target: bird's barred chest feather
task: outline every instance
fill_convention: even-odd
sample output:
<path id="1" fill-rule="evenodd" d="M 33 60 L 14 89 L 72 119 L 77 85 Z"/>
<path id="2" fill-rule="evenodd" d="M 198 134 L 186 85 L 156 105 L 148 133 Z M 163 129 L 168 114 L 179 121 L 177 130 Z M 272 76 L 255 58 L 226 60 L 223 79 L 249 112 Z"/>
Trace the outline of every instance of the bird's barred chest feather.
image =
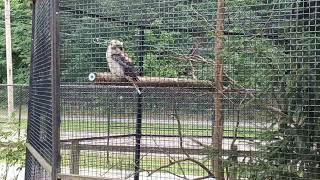
<path id="1" fill-rule="evenodd" d="M 113 52 L 112 54 L 112 49 L 109 47 L 106 53 L 106 57 L 110 71 L 111 73 L 120 77 L 126 76 L 125 75 L 125 74 L 123 66 L 121 66 L 118 62 L 113 59 L 115 58 L 112 58 Z"/>

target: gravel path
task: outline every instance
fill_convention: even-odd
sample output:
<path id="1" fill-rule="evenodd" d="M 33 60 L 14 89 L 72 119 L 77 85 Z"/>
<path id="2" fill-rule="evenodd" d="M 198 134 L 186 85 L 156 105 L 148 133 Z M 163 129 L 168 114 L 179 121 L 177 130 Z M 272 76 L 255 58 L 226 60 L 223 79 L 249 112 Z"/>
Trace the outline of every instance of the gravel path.
<path id="1" fill-rule="evenodd" d="M 180 138 L 178 137 L 161 137 L 143 136 L 141 140 L 141 147 L 147 147 L 168 148 L 179 148 Z M 184 148 L 189 149 L 187 148 L 194 149 L 198 149 L 202 148 L 197 144 L 197 141 L 207 145 L 211 144 L 211 138 L 195 138 L 191 139 L 191 138 L 186 137 L 182 139 Z M 82 132 L 77 134 L 74 132 L 64 132 L 60 135 L 62 140 L 72 137 L 73 139 L 80 138 L 96 137 L 107 136 L 107 133 L 96 133 Z M 135 147 L 135 137 L 121 137 L 119 138 L 110 138 L 109 141 L 110 146 L 130 146 Z M 238 150 L 243 151 L 256 151 L 255 142 L 259 142 L 256 140 L 237 139 L 234 144 L 238 146 Z M 107 139 L 100 139 L 96 140 L 81 141 L 81 144 L 98 145 L 107 145 Z M 223 150 L 230 150 L 230 146 L 232 143 L 233 139 L 229 138 L 223 138 Z M 117 135 L 116 133 L 111 135 Z"/>
<path id="2" fill-rule="evenodd" d="M 63 117 L 62 115 L 62 121 L 70 121 L 74 120 L 76 122 L 81 121 L 90 123 L 91 122 L 104 122 L 108 123 L 106 118 L 98 117 L 100 118 L 87 116 L 83 116 Z M 267 122 L 261 121 L 247 120 L 249 121 L 244 120 L 240 120 L 239 125 L 240 127 L 255 128 L 267 128 L 271 126 L 273 124 Z M 150 124 L 155 124 L 153 123 L 162 124 L 172 124 L 176 125 L 177 123 L 178 122 L 171 119 L 152 119 L 148 118 L 147 121 L 144 117 L 143 119 L 143 123 Z M 198 125 L 205 124 L 211 124 L 211 121 L 210 121 L 206 119 L 194 119 L 190 120 L 181 120 L 181 124 L 184 125 L 189 125 L 200 124 Z M 134 123 L 135 118 L 111 118 L 111 122 L 125 122 L 129 120 L 130 120 L 130 123 Z M 224 124 L 226 126 L 236 126 L 237 121 L 225 121 Z"/>

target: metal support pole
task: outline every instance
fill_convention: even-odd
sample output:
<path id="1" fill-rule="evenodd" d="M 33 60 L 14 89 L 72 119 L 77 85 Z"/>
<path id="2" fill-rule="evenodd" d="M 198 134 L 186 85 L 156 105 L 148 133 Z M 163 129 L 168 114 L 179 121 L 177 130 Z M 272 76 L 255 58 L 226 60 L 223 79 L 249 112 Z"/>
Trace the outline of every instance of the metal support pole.
<path id="1" fill-rule="evenodd" d="M 11 32 L 11 20 L 10 16 L 11 16 L 10 10 L 11 10 L 10 4 L 10 0 L 4 0 L 5 10 L 5 27 L 6 47 L 6 54 L 7 74 L 7 96 L 8 102 L 7 100 L 8 106 L 8 119 L 11 119 L 12 116 L 14 111 L 14 107 L 13 88 L 13 78 L 12 59 L 12 51 Z"/>
<path id="2" fill-rule="evenodd" d="M 28 94 L 27 105 L 28 111 L 27 109 L 28 115 L 28 123 L 32 116 L 31 109 L 31 100 L 30 100 L 32 96 L 32 82 L 33 62 L 34 43 L 35 29 L 35 0 L 33 0 L 32 3 L 32 31 L 31 48 L 31 52 L 30 59 L 31 57 L 30 68 L 30 74 L 29 79 Z M 30 173 L 26 170 L 29 169 L 30 164 L 28 162 L 29 158 L 33 157 L 32 156 L 28 149 L 26 151 L 25 161 L 26 165 L 25 170 L 25 177 L 28 177 L 28 173 Z M 27 143 L 29 142 L 30 128 L 30 124 L 28 124 L 27 127 Z"/>
<path id="3" fill-rule="evenodd" d="M 107 122 L 108 126 L 107 127 L 107 147 L 111 146 L 110 145 L 110 134 L 111 126 L 110 128 L 111 124 L 111 105 L 108 105 L 107 114 Z M 107 161 L 108 167 L 111 166 L 110 161 L 110 153 L 108 148 L 107 155 Z"/>
<path id="4" fill-rule="evenodd" d="M 73 140 L 71 146 L 70 163 L 70 173 L 73 174 L 77 174 L 77 176 L 80 172 L 80 155 L 81 151 L 80 150 L 79 141 L 77 140 Z"/>
<path id="5" fill-rule="evenodd" d="M 52 80 L 51 84 L 52 98 L 52 136 L 52 167 L 53 169 L 51 174 L 52 180 L 57 180 L 57 175 L 60 171 L 60 121 L 61 123 L 60 114 L 60 65 L 59 42 L 59 26 L 58 22 L 59 10 L 59 0 L 50 0 L 52 6 L 50 14 L 51 14 L 50 26 L 51 42 L 51 70 Z"/>
<path id="6" fill-rule="evenodd" d="M 137 107 L 136 126 L 136 133 L 135 140 L 136 138 L 135 151 L 135 173 L 134 180 L 139 180 L 140 167 L 141 147 L 141 142 L 142 130 L 141 132 L 142 124 L 142 116 L 143 110 L 142 103 L 143 99 L 142 94 L 138 94 Z M 144 56 L 144 39 L 145 41 L 144 32 L 144 27 L 140 27 L 139 36 L 139 76 L 143 76 Z M 142 90 L 140 87 L 140 91 L 142 92 Z"/>
<path id="7" fill-rule="evenodd" d="M 22 97 L 23 99 L 22 94 L 22 90 L 23 86 L 19 86 L 19 109 L 18 124 L 18 138 L 20 141 L 21 131 L 21 123 L 22 109 Z"/>

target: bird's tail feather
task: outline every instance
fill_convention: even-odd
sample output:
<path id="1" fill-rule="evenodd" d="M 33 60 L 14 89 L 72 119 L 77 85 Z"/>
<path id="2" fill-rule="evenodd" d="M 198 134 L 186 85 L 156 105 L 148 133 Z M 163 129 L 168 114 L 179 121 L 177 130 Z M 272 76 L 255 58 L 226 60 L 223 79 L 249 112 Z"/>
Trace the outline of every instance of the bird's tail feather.
<path id="1" fill-rule="evenodd" d="M 141 92 L 138 86 L 133 82 L 133 84 L 135 88 L 139 95 L 141 95 Z"/>
<path id="2" fill-rule="evenodd" d="M 132 83 L 139 95 L 141 95 L 141 92 L 139 88 L 136 84 L 134 79 L 131 77 L 126 76 L 126 79 L 130 82 Z"/>

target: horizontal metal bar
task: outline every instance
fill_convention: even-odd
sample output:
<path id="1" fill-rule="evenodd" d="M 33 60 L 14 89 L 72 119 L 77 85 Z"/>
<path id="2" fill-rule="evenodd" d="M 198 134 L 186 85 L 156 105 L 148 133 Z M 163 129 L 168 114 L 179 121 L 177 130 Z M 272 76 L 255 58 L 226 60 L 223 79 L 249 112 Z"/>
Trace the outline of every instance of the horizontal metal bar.
<path id="1" fill-rule="evenodd" d="M 131 22 L 121 21 L 117 19 L 103 16 L 98 14 L 86 12 L 86 11 L 78 9 L 73 9 L 69 7 L 65 7 L 61 6 L 59 7 L 60 12 L 64 11 L 65 12 L 69 12 L 75 14 L 89 17 L 94 18 L 96 18 L 107 22 L 111 22 L 120 24 L 129 26 L 133 26 L 133 24 Z"/>
<path id="2" fill-rule="evenodd" d="M 150 25 L 152 24 L 152 23 L 146 20 L 144 23 L 140 24 L 135 24 L 131 22 L 127 21 L 120 21 L 119 19 L 106 17 L 102 15 L 93 13 L 90 13 L 83 10 L 75 9 L 68 7 L 61 6 L 59 11 L 64 11 L 69 12 L 75 14 L 79 16 L 80 15 L 88 17 L 95 18 L 99 19 L 103 21 L 116 23 L 128 26 L 132 26 L 142 28 L 140 29 L 156 30 L 160 29 L 164 31 L 171 32 L 175 32 L 196 33 L 207 33 L 208 31 L 204 29 L 192 27 L 187 28 L 183 27 L 182 28 L 176 27 L 159 27 Z M 242 33 L 229 31 L 224 31 L 224 35 L 232 36 L 259 37 L 266 37 L 272 39 L 276 39 L 276 38 L 280 39 L 276 35 L 268 34 L 262 34 L 262 35 L 257 32 L 246 33 Z M 210 30 L 213 32 L 214 30 L 215 29 Z"/>
<path id="3" fill-rule="evenodd" d="M 53 173 L 52 172 L 52 166 L 39 154 L 41 153 L 38 153 L 36 149 L 33 148 L 31 144 L 27 143 L 26 142 L 26 147 L 27 149 L 38 162 L 48 173 L 49 174 Z"/>
<path id="4" fill-rule="evenodd" d="M 3 87 L 10 86 L 18 86 L 27 87 L 30 85 L 26 84 L 0 84 L 0 88 L 1 87 L 5 86 Z"/>
<path id="5" fill-rule="evenodd" d="M 134 146 L 115 146 L 99 145 L 79 144 L 79 149 L 82 150 L 103 151 L 124 152 L 134 152 L 135 150 Z M 141 153 L 165 154 L 169 153 L 170 154 L 182 154 L 184 153 L 181 148 L 171 148 L 151 147 L 141 147 Z M 237 154 L 237 156 L 248 156 L 253 155 L 257 152 L 251 151 L 238 151 L 234 152 L 233 150 L 223 150 L 223 155 L 227 156 L 229 155 L 233 155 Z M 193 155 L 204 155 L 206 154 L 206 150 L 200 149 L 184 149 L 188 154 Z M 63 143 L 59 146 L 63 149 L 71 149 L 72 145 L 70 144 L 65 144 Z"/>
<path id="6" fill-rule="evenodd" d="M 61 173 L 57 175 L 59 179 L 64 180 L 122 180 L 120 179 L 111 178 L 99 177 L 89 176 L 85 176 L 70 174 L 63 174 Z"/>
<path id="7" fill-rule="evenodd" d="M 129 134 L 125 135 L 116 135 L 104 136 L 100 136 L 84 138 L 79 138 L 65 139 L 59 140 L 62 142 L 82 141 L 93 140 L 98 140 L 110 138 L 111 139 L 120 138 L 131 137 L 135 137 L 135 134 Z M 171 137 L 175 137 L 179 138 L 179 135 L 141 135 L 144 137 L 164 137 L 162 138 Z M 211 136 L 183 136 L 186 138 L 211 138 Z M 237 139 L 246 140 L 254 140 L 257 138 L 249 137 L 236 137 Z M 236 138 L 233 136 L 223 136 L 224 139 L 231 139 Z M 274 140 L 277 140 L 279 138 L 274 138 Z"/>
<path id="8" fill-rule="evenodd" d="M 125 135 L 119 135 L 103 136 L 94 137 L 82 138 L 67 139 L 63 139 L 59 141 L 62 142 L 80 141 L 96 140 L 102 139 L 106 139 L 108 138 L 112 139 L 119 138 L 134 137 L 136 135 L 134 134 L 129 134 Z"/>

